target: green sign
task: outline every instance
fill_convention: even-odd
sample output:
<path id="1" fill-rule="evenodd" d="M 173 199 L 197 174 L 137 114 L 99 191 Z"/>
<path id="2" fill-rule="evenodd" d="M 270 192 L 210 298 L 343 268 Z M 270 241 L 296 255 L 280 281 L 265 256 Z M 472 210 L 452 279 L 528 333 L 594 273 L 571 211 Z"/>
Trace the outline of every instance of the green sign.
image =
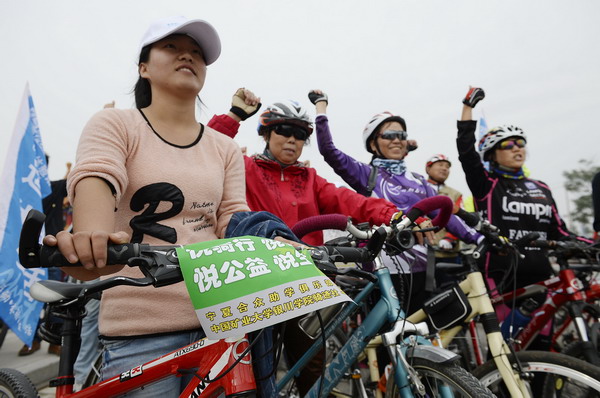
<path id="1" fill-rule="evenodd" d="M 340 288 L 316 268 L 307 250 L 299 251 L 290 245 L 274 240 L 250 236 L 240 237 L 199 243 L 186 246 L 177 250 L 180 265 L 189 294 L 201 324 L 209 339 L 222 339 L 228 337 L 234 337 L 300 316 L 331 305 L 350 300 Z"/>

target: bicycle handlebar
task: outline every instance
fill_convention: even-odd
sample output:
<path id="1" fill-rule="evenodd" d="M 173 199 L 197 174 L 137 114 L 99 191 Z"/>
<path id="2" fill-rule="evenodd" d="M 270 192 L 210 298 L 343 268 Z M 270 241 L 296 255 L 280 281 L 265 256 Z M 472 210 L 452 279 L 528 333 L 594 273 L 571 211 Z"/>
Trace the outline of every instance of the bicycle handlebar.
<path id="1" fill-rule="evenodd" d="M 474 212 L 468 212 L 461 208 L 459 208 L 455 215 L 459 217 L 464 221 L 467 226 L 474 228 L 476 228 L 480 221 L 480 217 L 478 213 Z"/>
<path id="2" fill-rule="evenodd" d="M 24 221 L 19 243 L 19 262 L 26 268 L 38 268 L 82 266 L 81 263 L 71 263 L 60 253 L 56 247 L 44 246 L 38 243 L 39 238 L 45 217 L 41 212 L 33 210 L 28 213 Z M 126 264 L 130 258 L 138 257 L 142 255 L 143 248 L 149 248 L 150 246 L 146 244 L 129 243 L 131 244 L 117 244 L 108 246 L 108 259 L 107 264 L 113 265 L 118 264 Z"/>
<path id="3" fill-rule="evenodd" d="M 326 215 L 314 216 L 306 218 L 298 222 L 291 228 L 293 233 L 299 238 L 301 239 L 309 233 L 326 229 L 332 229 L 344 231 L 347 228 L 349 221 L 347 216 L 340 214 L 328 214 Z"/>
<path id="4" fill-rule="evenodd" d="M 430 213 L 435 210 L 439 209 L 440 211 L 434 218 L 432 221 L 432 225 L 442 228 L 446 226 L 452 214 L 453 206 L 453 202 L 448 196 L 439 195 L 423 199 L 417 203 L 406 213 L 406 218 L 410 219 L 411 224 L 419 217 Z"/>
<path id="5" fill-rule="evenodd" d="M 167 266 L 179 264 L 175 251 L 176 245 L 154 246 L 143 244 L 132 243 L 128 244 L 108 244 L 108 254 L 107 265 L 126 264 L 130 266 L 138 266 L 146 276 L 152 277 L 154 286 L 158 286 L 172 283 L 180 277 L 180 271 Z M 31 210 L 25 219 L 20 238 L 19 247 L 19 258 L 22 265 L 27 268 L 50 267 L 81 266 L 81 263 L 72 264 L 61 254 L 57 247 L 43 246 L 39 244 L 39 239 L 45 217 L 42 213 L 36 210 Z M 337 269 L 332 262 L 363 262 L 372 260 L 380 252 L 388 232 L 381 227 L 373 232 L 366 247 L 361 248 L 345 247 L 320 247 L 311 249 L 311 255 L 321 270 L 325 272 L 330 272 Z M 395 229 L 400 231 L 425 212 L 429 212 L 438 207 L 443 207 L 436 219 L 442 219 L 449 216 L 452 203 L 448 197 L 432 197 L 422 201 L 413 207 L 405 219 L 399 222 Z"/>
<path id="6" fill-rule="evenodd" d="M 179 264 L 175 252 L 178 245 L 153 246 L 146 244 L 130 243 L 132 244 L 109 244 L 107 265 L 126 264 L 130 266 L 139 266 L 147 276 L 152 276 L 155 285 L 172 281 L 172 279 L 167 279 L 166 274 L 171 278 L 176 278 L 170 269 L 157 270 L 162 266 Z M 42 213 L 36 210 L 31 210 L 25 219 L 19 242 L 19 256 L 21 264 L 26 268 L 80 266 L 81 263 L 69 263 L 56 247 L 39 245 L 38 241 L 45 217 Z M 343 248 L 324 246 L 312 248 L 310 252 L 317 265 L 323 272 L 334 273 L 337 268 L 331 263 L 336 262 L 358 262 L 371 261 L 379 252 L 383 244 L 382 238 L 386 236 L 382 230 L 373 235 L 367 246 L 362 248 L 348 247 Z M 152 271 L 146 271 L 153 268 L 157 269 Z"/>
<path id="7" fill-rule="evenodd" d="M 368 232 L 359 230 L 349 220 L 347 216 L 339 214 L 328 214 L 309 217 L 300 221 L 291 228 L 294 234 L 301 239 L 305 235 L 312 232 L 328 229 L 346 230 L 358 239 L 369 239 L 372 234 Z M 445 196 L 436 196 L 423 199 L 414 205 L 407 213 L 405 217 L 398 224 L 395 229 L 400 231 L 406 228 L 422 215 L 430 213 L 435 210 L 440 209 L 440 211 L 432 221 L 433 225 L 440 227 L 444 227 L 447 223 L 452 213 L 453 205 L 451 199 Z M 390 228 L 388 232 L 394 231 Z"/>
<path id="8" fill-rule="evenodd" d="M 592 252 L 600 252 L 600 247 L 583 242 L 576 241 L 570 240 L 572 241 L 541 240 L 537 240 L 529 243 L 527 246 L 550 249 L 555 252 L 560 252 L 566 255 L 574 256 L 580 254 L 584 254 Z"/>

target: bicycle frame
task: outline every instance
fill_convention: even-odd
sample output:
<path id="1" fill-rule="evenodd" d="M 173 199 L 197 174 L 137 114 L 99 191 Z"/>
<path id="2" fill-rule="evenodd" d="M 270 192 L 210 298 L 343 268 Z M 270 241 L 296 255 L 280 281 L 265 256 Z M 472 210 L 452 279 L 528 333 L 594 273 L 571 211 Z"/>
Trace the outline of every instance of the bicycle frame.
<path id="1" fill-rule="evenodd" d="M 549 291 L 548 296 L 542 306 L 531 313 L 531 321 L 519 332 L 517 341 L 515 339 L 515 350 L 519 350 L 526 349 L 537 335 L 544 327 L 548 322 L 552 320 L 558 309 L 566 305 L 570 306 L 569 311 L 576 322 L 577 329 L 579 336 L 582 341 L 590 341 L 586 328 L 580 321 L 582 321 L 581 305 L 585 305 L 586 298 L 597 298 L 598 289 L 592 290 L 583 290 L 583 285 L 571 269 L 561 269 L 558 276 L 549 279 L 544 281 L 538 282 L 505 294 L 492 298 L 492 304 L 498 304 L 528 296 L 539 291 Z"/>
<path id="2" fill-rule="evenodd" d="M 470 272 L 464 281 L 460 282 L 459 286 L 466 295 L 471 306 L 472 310 L 465 322 L 469 322 L 478 316 L 485 330 L 489 349 L 505 384 L 512 397 L 528 397 L 529 394 L 525 385 L 518 374 L 512 367 L 506 355 L 510 354 L 510 349 L 504 340 L 500 331 L 499 323 L 490 298 L 481 272 Z M 463 327 L 463 324 L 453 328 L 439 331 L 439 341 L 443 347 L 447 347 L 452 340 Z M 409 322 L 416 323 L 425 321 L 427 316 L 422 308 L 406 318 Z"/>
<path id="3" fill-rule="evenodd" d="M 360 325 L 349 338 L 346 343 L 325 370 L 324 379 L 319 378 L 304 397 L 311 398 L 316 398 L 321 390 L 321 397 L 326 397 L 340 381 L 346 372 L 354 364 L 370 341 L 387 321 L 395 325 L 393 330 L 383 335 L 383 341 L 390 351 L 395 371 L 394 377 L 402 397 L 413 397 L 409 383 L 415 383 L 425 390 L 418 378 L 413 376 L 404 357 L 406 349 L 399 349 L 396 344 L 396 337 L 405 331 L 413 331 L 425 335 L 428 331 L 426 324 L 417 325 L 404 321 L 404 315 L 391 280 L 389 271 L 377 257 L 375 274 L 378 278 L 378 283 L 381 293 L 381 298 Z M 325 339 L 332 335 L 334 330 L 340 326 L 346 318 L 352 314 L 375 287 L 375 283 L 370 282 L 355 298 L 355 302 L 345 306 L 332 323 L 324 329 Z M 282 390 L 295 374 L 306 365 L 309 360 L 322 348 L 322 338 L 318 337 L 306 353 L 286 374 L 278 383 L 278 390 Z M 432 351 L 445 361 L 457 356 L 451 352 L 434 347 L 429 341 L 420 338 L 419 343 L 428 345 L 415 345 L 414 341 L 407 342 L 414 347 L 411 356 L 426 355 Z M 445 391 L 440 391 L 441 396 L 452 396 Z"/>
<path id="4" fill-rule="evenodd" d="M 60 356 L 58 377 L 50 382 L 50 387 L 56 387 L 56 398 L 106 397 L 120 395 L 171 376 L 179 376 L 194 375 L 181 394 L 180 398 L 197 397 L 213 397 L 220 392 L 242 396 L 246 393 L 255 393 L 256 387 L 249 352 L 242 356 L 249 345 L 245 336 L 233 339 L 216 340 L 202 339 L 166 354 L 146 363 L 138 365 L 120 374 L 74 393 L 73 388 L 74 379 L 73 372 L 80 344 L 81 319 L 84 315 L 85 301 L 79 299 L 63 302 L 54 302 L 48 298 L 49 303 L 56 308 L 56 314 L 64 320 L 62 331 L 62 351 Z M 233 368 L 220 378 L 216 377 L 231 367 Z M 38 298 L 32 290 L 33 296 L 43 301 L 43 295 Z M 45 290 L 52 290 L 50 286 Z M 207 383 L 206 378 L 212 380 Z"/>
<path id="5" fill-rule="evenodd" d="M 142 364 L 111 378 L 77 392 L 73 394 L 73 384 L 67 384 L 56 386 L 56 398 L 64 398 L 68 397 L 77 398 L 105 396 L 115 396 L 157 381 L 169 376 L 180 376 L 190 373 L 200 376 L 192 379 L 179 397 L 212 397 L 221 391 L 228 395 L 246 392 L 254 392 L 256 388 L 249 354 L 243 358 L 233 369 L 222 378 L 207 385 L 203 380 L 206 376 L 213 378 L 233 364 L 248 346 L 248 340 L 244 337 L 239 339 L 223 340 L 209 340 L 205 338 L 160 357 L 152 361 Z M 56 380 L 59 382 L 70 377 L 59 376 Z"/>

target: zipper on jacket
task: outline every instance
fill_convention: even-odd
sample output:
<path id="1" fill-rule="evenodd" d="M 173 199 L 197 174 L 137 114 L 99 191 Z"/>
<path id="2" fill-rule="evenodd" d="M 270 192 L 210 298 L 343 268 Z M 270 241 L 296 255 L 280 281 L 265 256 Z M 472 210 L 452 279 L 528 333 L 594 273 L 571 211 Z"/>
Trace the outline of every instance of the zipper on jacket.
<path id="1" fill-rule="evenodd" d="M 285 181 L 284 176 L 284 170 L 285 169 L 281 168 L 281 181 Z"/>

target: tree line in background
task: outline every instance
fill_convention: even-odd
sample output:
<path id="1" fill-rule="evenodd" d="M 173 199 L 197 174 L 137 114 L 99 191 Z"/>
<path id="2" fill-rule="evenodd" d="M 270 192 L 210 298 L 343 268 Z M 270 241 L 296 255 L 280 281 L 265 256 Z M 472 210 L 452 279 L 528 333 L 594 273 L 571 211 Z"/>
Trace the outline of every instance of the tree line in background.
<path id="1" fill-rule="evenodd" d="M 592 192 L 591 183 L 593 178 L 596 173 L 600 172 L 600 166 L 594 164 L 593 160 L 581 159 L 579 162 L 579 168 L 563 172 L 565 179 L 565 188 L 570 196 L 573 207 L 570 211 L 570 219 L 573 224 L 568 227 L 582 236 L 591 236 L 593 232 L 592 230 L 593 214 Z"/>

